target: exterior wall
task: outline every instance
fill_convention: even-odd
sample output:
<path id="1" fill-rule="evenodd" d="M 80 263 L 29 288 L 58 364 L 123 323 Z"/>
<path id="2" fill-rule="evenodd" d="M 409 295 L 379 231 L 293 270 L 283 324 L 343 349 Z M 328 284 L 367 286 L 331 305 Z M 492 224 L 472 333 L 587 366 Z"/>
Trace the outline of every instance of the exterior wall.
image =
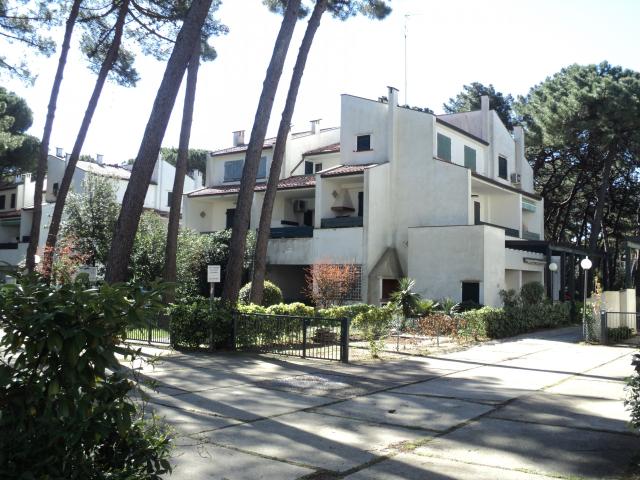
<path id="1" fill-rule="evenodd" d="M 506 128 L 495 111 L 491 110 L 489 113 L 490 117 L 489 119 L 491 127 L 491 138 L 489 139 L 492 156 L 490 159 L 491 164 L 488 169 L 488 176 L 501 183 L 508 186 L 512 186 L 510 179 L 511 173 L 517 173 L 515 153 L 516 154 L 514 139 Z M 498 157 L 503 155 L 507 160 L 507 178 L 506 180 L 498 176 L 499 171 L 498 166 Z"/>
<path id="2" fill-rule="evenodd" d="M 483 304 L 497 306 L 501 303 L 498 292 L 505 287 L 504 231 L 493 227 L 478 225 L 466 226 L 418 227 L 409 229 L 409 255 L 412 260 L 409 265 L 408 276 L 416 280 L 417 291 L 426 298 L 452 298 L 458 302 L 461 298 L 461 281 L 475 281 L 480 283 L 480 300 Z"/>
<path id="3" fill-rule="evenodd" d="M 487 164 L 486 160 L 487 146 L 468 137 L 444 125 L 436 123 L 436 133 L 441 133 L 451 139 L 451 162 L 464 167 L 464 146 L 472 147 L 476 152 L 476 171 L 483 175 L 488 175 L 487 170 Z M 433 156 L 437 158 L 437 139 L 434 144 Z"/>
<path id="4" fill-rule="evenodd" d="M 267 263 L 270 265 L 304 265 L 313 263 L 314 255 L 314 243 L 313 238 L 283 238 L 279 239 L 270 239 L 267 251 Z"/>
<path id="5" fill-rule="evenodd" d="M 320 262 L 340 264 L 345 263 L 363 264 L 363 227 L 355 227 L 353 228 L 329 229 L 315 229 L 313 239 L 313 261 L 308 263 Z"/>
<path id="6" fill-rule="evenodd" d="M 388 104 L 349 95 L 341 95 L 341 120 L 340 139 L 342 164 L 358 164 L 381 163 L 388 160 L 387 118 Z M 371 135 L 371 151 L 356 152 L 357 140 L 358 135 Z"/>
<path id="7" fill-rule="evenodd" d="M 322 163 L 322 171 L 341 165 L 342 160 L 339 152 L 335 153 L 327 153 L 305 156 L 294 163 L 294 168 L 289 172 L 290 176 L 297 175 L 301 175 L 305 174 L 305 162 L 307 161 L 315 163 Z M 284 170 L 283 173 L 287 173 Z"/>

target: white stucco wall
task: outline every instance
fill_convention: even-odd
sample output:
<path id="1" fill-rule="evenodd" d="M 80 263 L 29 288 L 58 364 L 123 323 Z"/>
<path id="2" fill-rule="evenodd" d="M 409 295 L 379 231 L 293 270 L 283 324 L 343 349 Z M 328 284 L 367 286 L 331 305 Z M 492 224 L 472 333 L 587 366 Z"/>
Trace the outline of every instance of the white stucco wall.
<path id="1" fill-rule="evenodd" d="M 464 147 L 467 146 L 476 150 L 476 171 L 487 176 L 486 167 L 486 160 L 487 146 L 444 125 L 440 123 L 436 123 L 436 132 L 444 135 L 451 139 L 451 161 L 456 164 L 464 166 Z M 437 139 L 433 147 L 433 156 L 437 158 Z"/>
<path id="2" fill-rule="evenodd" d="M 342 163 L 349 164 L 381 163 L 388 160 L 387 147 L 387 104 L 367 99 L 344 94 L 341 98 L 341 123 L 340 138 Z M 358 135 L 371 135 L 370 143 L 371 151 L 356 152 Z"/>
<path id="3" fill-rule="evenodd" d="M 321 229 L 315 229 L 313 237 L 313 262 L 334 263 L 340 264 L 343 263 L 350 263 L 363 264 L 363 227 L 355 227 L 353 228 Z"/>
<path id="4" fill-rule="evenodd" d="M 271 265 L 308 265 L 313 263 L 314 255 L 314 245 L 313 238 L 284 238 L 280 239 L 270 239 L 267 252 L 267 262 Z"/>

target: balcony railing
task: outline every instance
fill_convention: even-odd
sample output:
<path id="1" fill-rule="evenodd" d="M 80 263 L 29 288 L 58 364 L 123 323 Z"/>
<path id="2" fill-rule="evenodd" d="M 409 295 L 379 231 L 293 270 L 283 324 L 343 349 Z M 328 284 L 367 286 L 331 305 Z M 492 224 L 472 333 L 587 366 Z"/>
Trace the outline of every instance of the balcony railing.
<path id="1" fill-rule="evenodd" d="M 524 230 L 522 234 L 523 239 L 532 240 L 540 240 L 540 234 Z"/>
<path id="2" fill-rule="evenodd" d="M 520 234 L 519 230 L 499 225 L 490 223 L 488 222 L 480 221 L 475 223 L 478 225 L 485 225 L 494 227 L 499 228 L 504 230 L 506 235 L 509 236 L 519 238 Z"/>
<path id="3" fill-rule="evenodd" d="M 313 227 L 309 226 L 291 226 L 287 227 L 278 227 L 270 229 L 270 238 L 274 239 L 289 238 L 309 238 L 313 237 Z"/>
<path id="4" fill-rule="evenodd" d="M 0 249 L 3 250 L 9 250 L 18 249 L 18 243 L 8 242 L 6 243 L 0 243 Z"/>
<path id="5" fill-rule="evenodd" d="M 359 227 L 363 227 L 363 217 L 359 216 L 354 216 L 352 217 L 345 217 L 325 218 L 321 219 L 321 228 L 340 228 Z"/>

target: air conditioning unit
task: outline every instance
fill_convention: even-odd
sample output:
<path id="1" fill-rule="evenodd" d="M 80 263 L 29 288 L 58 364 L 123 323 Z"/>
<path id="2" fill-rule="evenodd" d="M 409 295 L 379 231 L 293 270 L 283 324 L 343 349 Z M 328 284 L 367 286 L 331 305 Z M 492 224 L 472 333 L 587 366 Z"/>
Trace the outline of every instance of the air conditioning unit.
<path id="1" fill-rule="evenodd" d="M 517 173 L 512 173 L 510 177 L 511 183 L 518 184 L 522 183 L 521 182 L 521 175 Z"/>
<path id="2" fill-rule="evenodd" d="M 305 212 L 306 210 L 306 201 L 302 200 L 296 200 L 293 202 L 293 206 L 294 212 Z"/>

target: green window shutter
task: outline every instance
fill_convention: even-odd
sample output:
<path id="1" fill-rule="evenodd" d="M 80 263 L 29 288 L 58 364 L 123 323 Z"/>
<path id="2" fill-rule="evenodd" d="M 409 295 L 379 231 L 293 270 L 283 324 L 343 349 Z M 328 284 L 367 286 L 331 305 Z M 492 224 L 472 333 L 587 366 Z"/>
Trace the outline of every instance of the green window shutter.
<path id="1" fill-rule="evenodd" d="M 244 160 L 236 160 L 234 161 L 229 161 L 225 162 L 224 167 L 224 182 L 237 181 L 241 180 Z"/>
<path id="2" fill-rule="evenodd" d="M 464 150 L 464 166 L 472 170 L 472 171 L 476 171 L 476 150 L 465 145 Z"/>
<path id="3" fill-rule="evenodd" d="M 267 158 L 262 156 L 259 162 L 259 166 L 256 179 L 262 179 L 266 178 L 266 170 Z"/>
<path id="4" fill-rule="evenodd" d="M 437 135 L 437 157 L 442 160 L 451 161 L 451 139 L 448 137 L 439 133 Z"/>

